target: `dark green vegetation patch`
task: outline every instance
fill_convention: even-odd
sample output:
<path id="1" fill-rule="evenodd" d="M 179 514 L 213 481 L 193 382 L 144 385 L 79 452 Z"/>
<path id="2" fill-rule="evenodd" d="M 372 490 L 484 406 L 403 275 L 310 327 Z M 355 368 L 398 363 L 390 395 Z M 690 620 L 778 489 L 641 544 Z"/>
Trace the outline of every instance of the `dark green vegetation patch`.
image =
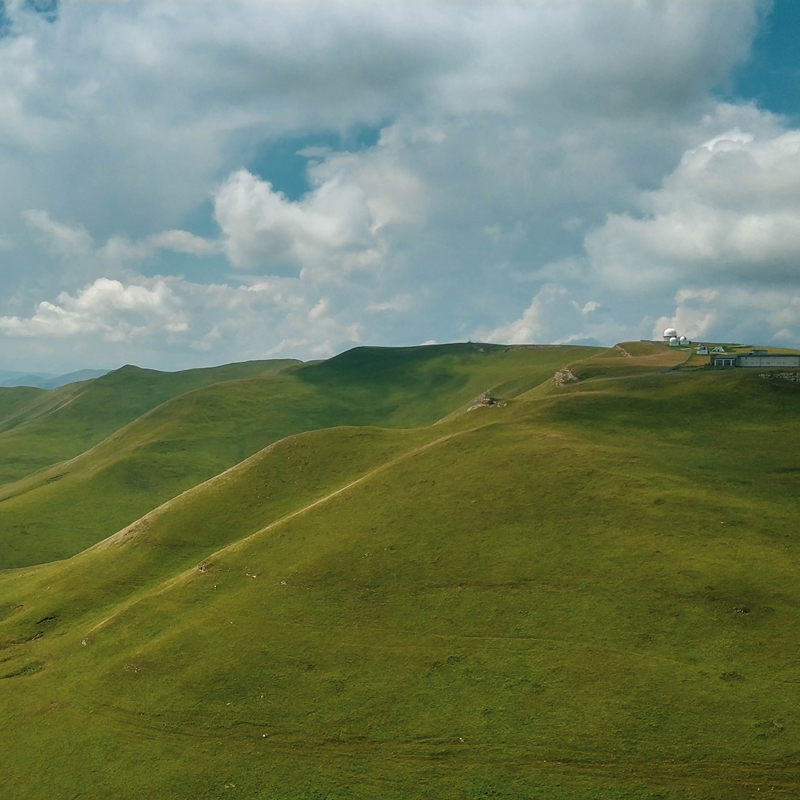
<path id="1" fill-rule="evenodd" d="M 41 471 L 16 475 L 0 489 L 0 556 L 9 570 L 0 575 L 0 769 L 15 798 L 262 798 L 266 800 L 573 798 L 793 798 L 800 794 L 798 490 L 800 486 L 800 384 L 744 372 L 661 372 L 685 355 L 640 344 L 619 350 L 462 345 L 396 350 L 361 348 L 316 365 L 231 365 L 219 380 L 177 391 L 177 377 L 157 402 L 123 381 L 145 414 L 86 412 L 86 447 L 52 392 L 0 395 L 0 416 L 19 421 L 0 436 L 30 442 Z"/>

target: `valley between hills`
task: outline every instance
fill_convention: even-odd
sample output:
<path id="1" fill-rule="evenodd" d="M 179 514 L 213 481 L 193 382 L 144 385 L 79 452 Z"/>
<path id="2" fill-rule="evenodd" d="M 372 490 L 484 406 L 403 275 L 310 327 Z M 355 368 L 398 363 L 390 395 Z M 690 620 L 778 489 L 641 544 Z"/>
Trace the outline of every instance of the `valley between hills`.
<path id="1" fill-rule="evenodd" d="M 0 773 L 5 792 L 17 799 L 257 798 L 261 800 L 498 800 L 799 798 L 800 794 L 800 384 L 773 372 L 703 369 L 684 353 L 657 343 L 630 342 L 612 348 L 462 344 L 401 348 L 357 348 L 323 362 L 260 361 L 169 374 L 127 366 L 98 378 L 51 389 L 0 387 Z"/>

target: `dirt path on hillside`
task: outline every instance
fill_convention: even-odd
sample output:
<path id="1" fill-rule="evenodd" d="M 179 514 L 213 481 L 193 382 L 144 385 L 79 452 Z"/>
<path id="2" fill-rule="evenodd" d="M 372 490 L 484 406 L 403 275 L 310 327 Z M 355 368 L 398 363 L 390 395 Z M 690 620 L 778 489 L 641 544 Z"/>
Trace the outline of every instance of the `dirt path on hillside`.
<path id="1" fill-rule="evenodd" d="M 445 435 L 410 450 L 376 467 L 350 482 L 320 498 L 270 523 L 244 538 L 231 543 L 206 556 L 200 563 L 204 564 L 213 563 L 214 559 L 242 548 L 256 538 L 291 520 L 327 503 L 394 466 L 448 441 L 486 427 L 494 423 L 488 423 Z M 102 628 L 137 603 L 146 598 L 157 596 L 198 574 L 198 567 L 192 567 L 169 579 L 143 596 L 132 598 L 123 604 L 121 608 L 92 627 L 82 641 L 87 642 L 88 637 Z M 122 531 L 103 542 L 118 538 Z M 136 522 L 141 523 L 158 509 Z M 134 522 L 126 531 L 138 524 Z"/>

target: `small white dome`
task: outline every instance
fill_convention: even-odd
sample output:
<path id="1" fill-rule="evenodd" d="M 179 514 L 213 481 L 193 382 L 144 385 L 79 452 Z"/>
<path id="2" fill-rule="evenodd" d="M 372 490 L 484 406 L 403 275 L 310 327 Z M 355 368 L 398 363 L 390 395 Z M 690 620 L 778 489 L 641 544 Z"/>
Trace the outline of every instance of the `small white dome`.
<path id="1" fill-rule="evenodd" d="M 687 337 L 683 336 L 679 336 L 679 341 L 681 345 L 685 345 L 690 343 L 690 341 Z"/>
<path id="2" fill-rule="evenodd" d="M 678 338 L 674 336 L 669 339 L 669 346 L 679 346 L 680 342 Z"/>
<path id="3" fill-rule="evenodd" d="M 663 336 L 666 341 L 674 337 L 678 336 L 676 329 L 672 328 L 667 328 L 664 332 Z"/>

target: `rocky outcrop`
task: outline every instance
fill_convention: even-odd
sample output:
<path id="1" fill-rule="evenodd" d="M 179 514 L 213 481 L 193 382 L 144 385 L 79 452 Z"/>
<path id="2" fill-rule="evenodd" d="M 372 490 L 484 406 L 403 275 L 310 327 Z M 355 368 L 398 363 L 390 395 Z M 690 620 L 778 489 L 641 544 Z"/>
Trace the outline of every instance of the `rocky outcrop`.
<path id="1" fill-rule="evenodd" d="M 471 410 L 482 407 L 503 407 L 507 406 L 507 401 L 494 397 L 487 392 L 486 392 L 473 400 L 468 410 Z"/>
<path id="2" fill-rule="evenodd" d="M 553 378 L 554 381 L 557 386 L 563 386 L 572 382 L 576 382 L 580 380 L 567 366 L 556 372 Z"/>
<path id="3" fill-rule="evenodd" d="M 759 374 L 759 377 L 766 380 L 771 380 L 780 379 L 795 382 L 800 382 L 800 372 L 772 372 L 768 373 L 763 373 Z"/>

